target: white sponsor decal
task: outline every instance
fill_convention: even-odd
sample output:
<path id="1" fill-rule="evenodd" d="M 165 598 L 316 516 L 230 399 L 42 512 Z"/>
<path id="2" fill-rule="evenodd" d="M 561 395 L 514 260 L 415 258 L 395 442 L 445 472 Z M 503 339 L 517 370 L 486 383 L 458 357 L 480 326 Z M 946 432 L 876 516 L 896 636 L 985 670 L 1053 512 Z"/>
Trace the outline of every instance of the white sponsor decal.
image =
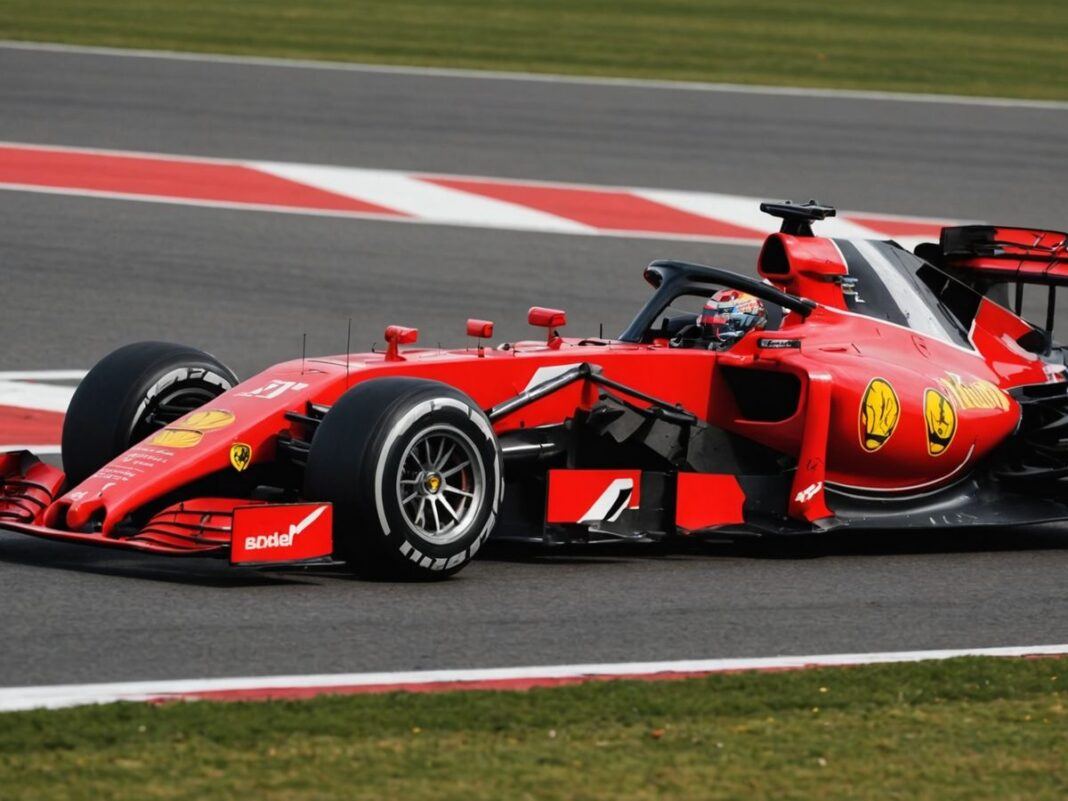
<path id="1" fill-rule="evenodd" d="M 806 503 L 811 500 L 823 488 L 823 481 L 819 481 L 814 483 L 797 493 L 794 500 L 799 503 Z"/>
<path id="2" fill-rule="evenodd" d="M 581 366 L 581 362 L 572 362 L 563 364 L 539 367 L 533 374 L 526 385 L 523 390 L 525 392 L 574 368 Z"/>
<path id="3" fill-rule="evenodd" d="M 613 522 L 618 519 L 624 510 L 630 506 L 629 500 L 633 493 L 634 483 L 633 478 L 618 478 L 613 480 L 601 495 L 581 517 L 579 523 L 598 522 Z"/>
<path id="4" fill-rule="evenodd" d="M 328 506 L 323 505 L 317 508 L 298 523 L 289 525 L 289 531 L 285 533 L 277 532 L 267 535 L 255 535 L 246 537 L 244 544 L 246 550 L 257 550 L 280 547 L 287 547 L 291 545 L 296 537 L 318 519 Z"/>
<path id="5" fill-rule="evenodd" d="M 299 391 L 305 389 L 309 386 L 307 383 L 290 381 L 273 380 L 265 385 L 251 391 L 239 393 L 239 397 L 253 397 L 265 399 L 273 399 L 278 397 L 288 391 Z"/>

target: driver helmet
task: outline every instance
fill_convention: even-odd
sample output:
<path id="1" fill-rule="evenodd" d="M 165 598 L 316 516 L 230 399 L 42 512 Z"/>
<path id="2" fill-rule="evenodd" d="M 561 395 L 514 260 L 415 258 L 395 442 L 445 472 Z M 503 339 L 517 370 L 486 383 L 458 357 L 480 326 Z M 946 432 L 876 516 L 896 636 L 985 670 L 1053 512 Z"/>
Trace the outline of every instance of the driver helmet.
<path id="1" fill-rule="evenodd" d="M 766 326 L 767 320 L 765 305 L 759 298 L 739 290 L 731 289 L 724 289 L 718 291 L 708 299 L 699 318 L 699 323 L 703 337 L 713 343 L 732 343 L 740 339 L 751 329 L 762 329 Z"/>

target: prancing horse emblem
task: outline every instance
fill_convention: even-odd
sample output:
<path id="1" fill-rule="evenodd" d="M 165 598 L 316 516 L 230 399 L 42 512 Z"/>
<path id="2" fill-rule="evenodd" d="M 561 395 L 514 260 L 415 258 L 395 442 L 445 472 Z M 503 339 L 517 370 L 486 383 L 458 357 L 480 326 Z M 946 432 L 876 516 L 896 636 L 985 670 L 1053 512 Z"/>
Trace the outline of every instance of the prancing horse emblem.
<path id="1" fill-rule="evenodd" d="M 231 465 L 239 472 L 243 471 L 249 466 L 252 456 L 252 448 L 248 444 L 237 442 L 231 446 L 229 456 Z"/>

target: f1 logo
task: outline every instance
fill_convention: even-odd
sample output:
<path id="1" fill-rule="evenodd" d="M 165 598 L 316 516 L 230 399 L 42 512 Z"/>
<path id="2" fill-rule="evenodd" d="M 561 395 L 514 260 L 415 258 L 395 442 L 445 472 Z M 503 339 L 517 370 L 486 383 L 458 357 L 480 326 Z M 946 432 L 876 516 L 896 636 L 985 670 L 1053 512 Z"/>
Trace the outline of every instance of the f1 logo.
<path id="1" fill-rule="evenodd" d="M 627 477 L 615 479 L 581 517 L 578 523 L 611 522 L 616 521 L 628 506 L 634 491 L 635 482 L 633 478 Z"/>
<path id="2" fill-rule="evenodd" d="M 546 522 L 551 524 L 560 523 L 580 524 L 585 525 L 616 522 L 626 510 L 636 510 L 640 508 L 641 470 L 605 470 L 557 469 L 549 471 L 549 485 L 546 514 Z"/>

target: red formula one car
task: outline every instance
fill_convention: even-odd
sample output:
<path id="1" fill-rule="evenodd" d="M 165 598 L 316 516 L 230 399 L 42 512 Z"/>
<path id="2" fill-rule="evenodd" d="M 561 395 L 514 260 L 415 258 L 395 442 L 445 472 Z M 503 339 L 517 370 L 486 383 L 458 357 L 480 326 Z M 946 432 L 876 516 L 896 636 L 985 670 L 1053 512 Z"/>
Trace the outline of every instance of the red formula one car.
<path id="1" fill-rule="evenodd" d="M 718 268 L 672 261 L 653 262 L 644 273 L 655 292 L 617 338 L 563 338 L 564 311 L 533 307 L 528 322 L 547 331 L 543 339 L 483 348 L 493 323 L 469 319 L 466 332 L 479 346 L 447 351 L 415 348 L 416 329 L 390 325 L 386 350 L 283 362 L 242 383 L 216 359 L 196 349 L 154 342 L 131 344 L 102 359 L 78 387 L 65 420 L 62 446 L 64 472 L 23 451 L 0 456 L 0 528 L 62 541 L 175 555 L 220 555 L 236 564 L 271 565 L 342 559 L 358 571 L 438 578 L 463 568 L 489 536 L 545 543 L 683 537 L 804 534 L 836 529 L 916 529 L 1015 524 L 1068 519 L 1059 480 L 1068 475 L 1068 397 L 1064 353 L 1050 339 L 1055 286 L 1068 282 L 1066 234 L 976 226 L 945 229 L 939 242 L 908 252 L 893 243 L 814 237 L 811 224 L 835 212 L 827 206 L 783 203 L 761 207 L 783 219 L 782 231 L 767 238 L 759 257 L 760 281 Z M 1021 319 L 1021 286 L 1027 282 L 1049 285 L 1051 313 L 1044 330 Z M 1008 309 L 1008 284 L 1016 284 L 1015 313 Z"/>

